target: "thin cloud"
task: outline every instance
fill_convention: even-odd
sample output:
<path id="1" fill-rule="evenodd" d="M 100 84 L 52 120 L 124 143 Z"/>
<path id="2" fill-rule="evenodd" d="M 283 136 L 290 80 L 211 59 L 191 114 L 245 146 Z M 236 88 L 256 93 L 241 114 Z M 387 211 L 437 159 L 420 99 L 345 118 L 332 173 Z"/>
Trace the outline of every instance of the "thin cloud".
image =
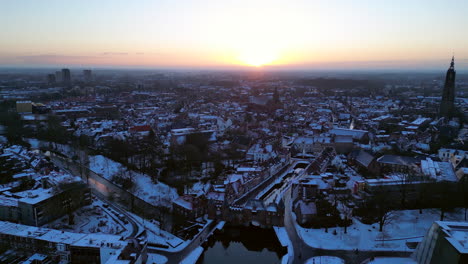
<path id="1" fill-rule="evenodd" d="M 108 56 L 125 56 L 129 54 L 126 52 L 104 52 L 99 55 Z"/>
<path id="2" fill-rule="evenodd" d="M 15 56 L 13 59 L 14 61 L 25 64 L 52 64 L 61 63 L 59 64 L 68 63 L 74 63 L 72 62 L 91 60 L 97 58 L 96 56 L 82 55 L 70 55 L 50 54 L 41 54 L 37 55 L 29 55 Z"/>

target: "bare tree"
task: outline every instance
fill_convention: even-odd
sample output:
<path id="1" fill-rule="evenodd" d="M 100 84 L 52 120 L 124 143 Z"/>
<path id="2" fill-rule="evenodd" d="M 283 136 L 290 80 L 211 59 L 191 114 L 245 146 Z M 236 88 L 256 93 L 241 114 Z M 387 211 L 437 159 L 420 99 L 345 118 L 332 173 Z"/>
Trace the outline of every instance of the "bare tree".
<path id="1" fill-rule="evenodd" d="M 382 212 L 382 214 L 378 216 L 379 218 L 378 223 L 379 221 L 379 231 L 382 232 L 383 232 L 385 226 L 392 222 L 395 216 L 393 212 L 394 211 L 385 211 L 387 212 Z"/>
<path id="2" fill-rule="evenodd" d="M 379 224 L 379 231 L 382 232 L 385 225 L 389 223 L 392 218 L 392 209 L 394 208 L 392 204 L 393 198 L 390 191 L 384 186 L 380 186 L 375 192 L 372 201 L 374 208 L 374 212 L 376 217 Z"/>
<path id="3" fill-rule="evenodd" d="M 435 196 L 439 198 L 438 201 L 440 208 L 441 213 L 440 217 L 440 221 L 443 221 L 445 217 L 445 212 L 454 207 L 455 192 L 454 193 L 451 187 L 449 182 L 441 182 L 436 184 L 438 184 L 438 192 Z"/>
<path id="4" fill-rule="evenodd" d="M 399 183 L 398 185 L 400 193 L 400 204 L 401 208 L 405 208 L 406 207 L 407 197 L 410 190 L 411 179 L 408 174 L 404 173 L 398 175 L 399 179 Z"/>
<path id="5" fill-rule="evenodd" d="M 348 207 L 345 203 L 345 202 L 350 200 L 350 199 L 349 195 L 341 195 L 343 196 L 339 196 L 340 204 L 341 204 L 341 208 L 340 208 L 344 218 L 344 231 L 345 235 L 347 233 L 348 221 L 352 214 L 352 208 Z"/>

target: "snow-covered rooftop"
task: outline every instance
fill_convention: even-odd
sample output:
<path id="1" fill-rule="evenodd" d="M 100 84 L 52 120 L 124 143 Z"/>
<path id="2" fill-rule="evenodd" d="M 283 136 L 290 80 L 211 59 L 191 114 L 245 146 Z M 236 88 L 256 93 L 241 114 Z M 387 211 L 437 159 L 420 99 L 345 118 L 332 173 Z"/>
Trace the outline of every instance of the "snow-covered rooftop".
<path id="1" fill-rule="evenodd" d="M 439 221 L 435 221 L 443 230 L 447 236 L 446 237 L 447 241 L 453 246 L 462 254 L 468 254 L 468 222 L 453 222 Z"/>

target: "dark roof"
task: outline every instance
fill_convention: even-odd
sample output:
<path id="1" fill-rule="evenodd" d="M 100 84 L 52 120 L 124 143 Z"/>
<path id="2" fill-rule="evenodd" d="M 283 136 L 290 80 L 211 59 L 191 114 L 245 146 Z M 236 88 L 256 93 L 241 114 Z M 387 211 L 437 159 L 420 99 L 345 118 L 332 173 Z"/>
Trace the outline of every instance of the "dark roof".
<path id="1" fill-rule="evenodd" d="M 416 158 L 412 157 L 401 156 L 395 155 L 384 155 L 377 159 L 378 163 L 391 164 L 402 165 L 406 166 L 415 164 L 420 162 L 420 160 Z"/>
<path id="2" fill-rule="evenodd" d="M 352 139 L 361 140 L 368 134 L 368 131 L 362 130 L 356 130 L 340 128 L 333 128 L 328 132 L 337 136 L 351 136 L 354 138 Z"/>
<path id="3" fill-rule="evenodd" d="M 135 132 L 139 132 L 150 131 L 152 130 L 150 126 L 148 125 L 142 125 L 138 126 L 134 126 L 130 128 L 130 131 Z"/>
<path id="4" fill-rule="evenodd" d="M 367 168 L 375 158 L 374 156 L 366 152 L 367 151 L 360 150 L 357 155 L 355 159 L 357 163 L 358 163 L 363 166 Z"/>
<path id="5" fill-rule="evenodd" d="M 343 135 L 337 135 L 335 138 L 335 143 L 353 143 L 353 137 L 350 135 L 341 136 Z"/>
<path id="6" fill-rule="evenodd" d="M 243 136 L 235 136 L 233 140 L 233 143 L 239 144 L 240 145 L 249 146 L 251 142 L 251 139 L 249 137 Z"/>

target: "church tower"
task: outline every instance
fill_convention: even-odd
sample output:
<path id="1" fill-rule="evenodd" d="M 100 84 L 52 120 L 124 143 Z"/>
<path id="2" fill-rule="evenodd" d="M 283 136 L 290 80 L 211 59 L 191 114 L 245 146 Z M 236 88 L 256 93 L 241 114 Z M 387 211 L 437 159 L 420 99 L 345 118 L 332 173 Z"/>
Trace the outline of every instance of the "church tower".
<path id="1" fill-rule="evenodd" d="M 454 68 L 454 57 L 452 57 L 452 60 L 449 68 L 447 71 L 446 78 L 443 91 L 439 114 L 442 117 L 450 118 L 453 117 L 454 111 L 455 88 L 455 80 L 456 72 Z"/>

